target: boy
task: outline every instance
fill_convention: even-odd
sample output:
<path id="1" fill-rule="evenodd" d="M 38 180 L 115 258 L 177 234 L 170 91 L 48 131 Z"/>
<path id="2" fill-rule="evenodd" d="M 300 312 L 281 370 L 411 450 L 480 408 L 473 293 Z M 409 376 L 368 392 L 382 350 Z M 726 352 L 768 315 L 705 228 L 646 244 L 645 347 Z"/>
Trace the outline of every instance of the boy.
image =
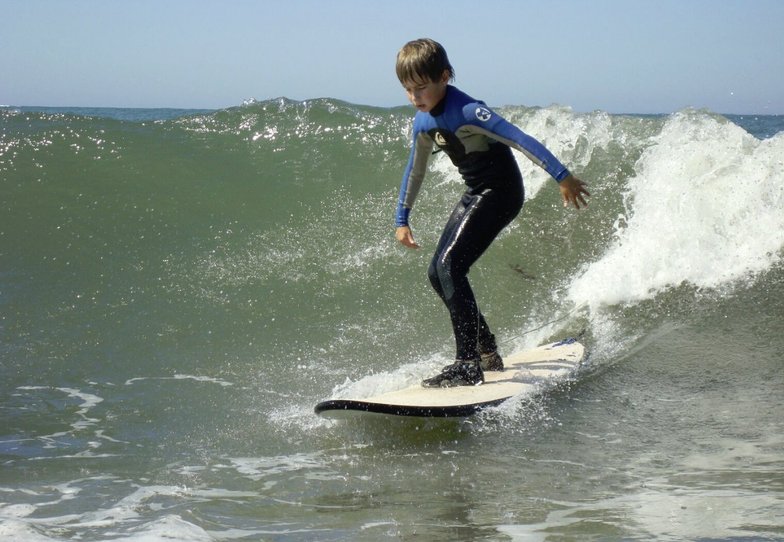
<path id="1" fill-rule="evenodd" d="M 576 178 L 540 143 L 492 111 L 483 102 L 473 99 L 448 83 L 454 79 L 454 71 L 442 46 L 431 39 L 419 39 L 406 44 L 397 54 L 396 73 L 410 101 L 417 109 L 413 126 L 413 143 L 410 157 L 403 176 L 396 214 L 396 239 L 408 248 L 418 248 L 409 225 L 409 215 L 423 179 L 434 144 L 447 154 L 465 181 L 467 188 L 448 220 L 428 270 L 430 282 L 449 310 L 456 342 L 455 362 L 433 377 L 422 381 L 424 387 L 443 387 L 481 384 L 484 380 L 483 370 L 503 370 L 503 361 L 497 350 L 495 339 L 478 307 L 467 277 L 469 269 L 502 230 L 521 210 L 524 198 L 522 177 L 509 147 L 517 149 L 546 171 L 558 182 L 565 206 L 572 204 L 579 209 L 589 194 L 583 182 Z"/>

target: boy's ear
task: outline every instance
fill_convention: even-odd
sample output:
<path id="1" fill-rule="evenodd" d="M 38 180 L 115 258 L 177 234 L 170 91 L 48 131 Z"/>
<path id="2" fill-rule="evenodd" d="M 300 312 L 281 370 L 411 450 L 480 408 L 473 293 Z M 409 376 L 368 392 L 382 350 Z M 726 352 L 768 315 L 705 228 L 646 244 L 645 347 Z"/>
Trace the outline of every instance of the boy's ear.
<path id="1" fill-rule="evenodd" d="M 448 82 L 450 78 L 449 70 L 445 69 L 442 73 L 442 75 L 440 81 L 442 83 L 448 83 Z"/>

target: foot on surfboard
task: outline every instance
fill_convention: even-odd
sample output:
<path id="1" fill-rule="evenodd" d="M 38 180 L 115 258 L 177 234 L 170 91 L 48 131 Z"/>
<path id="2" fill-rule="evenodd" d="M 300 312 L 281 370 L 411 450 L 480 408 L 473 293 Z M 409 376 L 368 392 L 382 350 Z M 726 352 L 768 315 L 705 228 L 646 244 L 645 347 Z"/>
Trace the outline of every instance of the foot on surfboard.
<path id="1" fill-rule="evenodd" d="M 482 384 L 484 380 L 482 369 L 478 360 L 458 360 L 451 365 L 445 367 L 441 373 L 432 377 L 422 381 L 423 387 L 441 387 L 470 386 Z"/>
<path id="2" fill-rule="evenodd" d="M 498 348 L 494 334 L 491 334 L 480 337 L 478 346 L 479 354 L 481 358 L 481 368 L 485 371 L 503 371 L 504 367 L 502 359 L 498 352 Z"/>
<path id="3" fill-rule="evenodd" d="M 494 351 L 486 353 L 480 353 L 481 360 L 480 365 L 483 371 L 503 371 L 504 367 L 503 361 L 500 355 L 496 349 Z"/>

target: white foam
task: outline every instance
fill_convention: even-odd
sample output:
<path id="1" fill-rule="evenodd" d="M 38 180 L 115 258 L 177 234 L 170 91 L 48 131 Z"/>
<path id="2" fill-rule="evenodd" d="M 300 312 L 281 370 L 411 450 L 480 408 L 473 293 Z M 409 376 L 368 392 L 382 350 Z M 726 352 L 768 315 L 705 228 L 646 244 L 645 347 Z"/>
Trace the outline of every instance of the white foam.
<path id="1" fill-rule="evenodd" d="M 51 538 L 40 533 L 35 527 L 24 521 L 19 521 L 2 517 L 0 523 L 0 542 L 17 542 L 21 541 L 28 542 L 50 542 L 57 539 Z"/>
<path id="2" fill-rule="evenodd" d="M 72 388 L 52 388 L 41 386 L 22 386 L 16 389 L 28 391 L 45 390 L 54 389 L 65 393 L 70 397 L 80 399 L 82 400 L 81 406 L 82 408 L 76 413 L 83 416 L 92 408 L 103 401 L 101 397 Z"/>
<path id="3" fill-rule="evenodd" d="M 277 476 L 294 472 L 300 473 L 307 478 L 313 473 L 320 473 L 320 477 L 340 479 L 340 475 L 331 471 L 326 465 L 321 453 L 315 453 L 300 453 L 282 456 L 251 458 L 234 458 L 230 460 L 234 469 L 243 476 L 253 481 L 263 483 L 262 490 L 268 490 L 278 483 Z"/>
<path id="4" fill-rule="evenodd" d="M 233 383 L 223 380 L 211 377 L 180 374 L 176 374 L 170 377 L 137 377 L 129 379 L 125 382 L 125 385 L 131 385 L 137 382 L 148 380 L 191 380 L 197 382 L 213 383 L 225 387 L 229 387 L 234 385 Z"/>
<path id="5" fill-rule="evenodd" d="M 35 506 L 28 504 L 16 504 L 14 505 L 0 506 L 0 517 L 4 518 L 22 518 L 30 515 L 36 510 Z"/>
<path id="6" fill-rule="evenodd" d="M 100 422 L 100 420 L 96 418 L 88 416 L 89 412 L 103 401 L 103 398 L 74 388 L 58 387 L 55 388 L 43 386 L 21 386 L 16 389 L 26 391 L 48 391 L 52 390 L 66 394 L 68 397 L 80 400 L 79 409 L 75 413 L 79 418 L 70 424 L 71 431 L 62 431 L 51 434 L 38 437 L 38 440 L 44 442 L 44 448 L 55 448 L 58 446 L 57 439 L 68 435 L 71 433 L 77 433 L 86 430 Z M 92 448 L 98 448 L 101 444 L 97 442 L 91 442 L 87 444 Z M 90 456 L 90 452 L 83 452 L 87 455 Z"/>
<path id="7" fill-rule="evenodd" d="M 161 518 L 137 528 L 129 529 L 130 536 L 123 535 L 122 540 L 137 542 L 159 542 L 164 540 L 168 542 L 211 542 L 215 540 L 207 531 L 195 525 L 184 520 L 180 517 L 176 515 L 167 515 Z"/>
<path id="8" fill-rule="evenodd" d="M 357 380 L 348 379 L 334 388 L 331 396 L 337 398 L 344 398 L 369 397 L 396 390 L 417 384 L 424 378 L 431 375 L 434 371 L 438 370 L 452 361 L 440 354 L 434 354 L 429 357 L 396 367 L 390 371 L 385 371 L 365 376 Z"/>
<path id="9" fill-rule="evenodd" d="M 781 259 L 784 233 L 784 134 L 761 142 L 734 124 L 695 111 L 686 111 L 671 116 L 635 165 L 636 175 L 629 180 L 625 201 L 627 211 L 617 222 L 616 238 L 601 259 L 588 266 L 570 288 L 569 295 L 575 305 L 587 304 L 594 310 L 603 305 L 631 303 L 650 298 L 663 290 L 686 283 L 699 288 L 718 288 L 763 271 Z"/>

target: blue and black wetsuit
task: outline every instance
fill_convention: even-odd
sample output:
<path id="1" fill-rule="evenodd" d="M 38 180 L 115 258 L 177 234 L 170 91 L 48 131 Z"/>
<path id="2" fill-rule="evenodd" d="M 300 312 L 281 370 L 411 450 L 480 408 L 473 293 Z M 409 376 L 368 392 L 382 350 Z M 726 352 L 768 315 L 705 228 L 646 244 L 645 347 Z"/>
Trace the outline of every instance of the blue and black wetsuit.
<path id="1" fill-rule="evenodd" d="M 448 155 L 468 186 L 448 220 L 428 270 L 430 282 L 449 310 L 455 336 L 458 360 L 476 360 L 479 352 L 489 352 L 495 349 L 494 339 L 485 320 L 478 307 L 467 277 L 470 268 L 505 226 L 514 219 L 522 207 L 524 199 L 523 180 L 510 148 L 517 149 L 559 181 L 567 177 L 569 172 L 543 145 L 495 113 L 482 102 L 474 99 L 450 84 L 442 101 L 428 113 L 418 111 L 414 119 L 412 150 L 402 181 L 396 214 L 396 226 L 407 226 L 410 213 L 422 183 L 434 144 Z"/>

